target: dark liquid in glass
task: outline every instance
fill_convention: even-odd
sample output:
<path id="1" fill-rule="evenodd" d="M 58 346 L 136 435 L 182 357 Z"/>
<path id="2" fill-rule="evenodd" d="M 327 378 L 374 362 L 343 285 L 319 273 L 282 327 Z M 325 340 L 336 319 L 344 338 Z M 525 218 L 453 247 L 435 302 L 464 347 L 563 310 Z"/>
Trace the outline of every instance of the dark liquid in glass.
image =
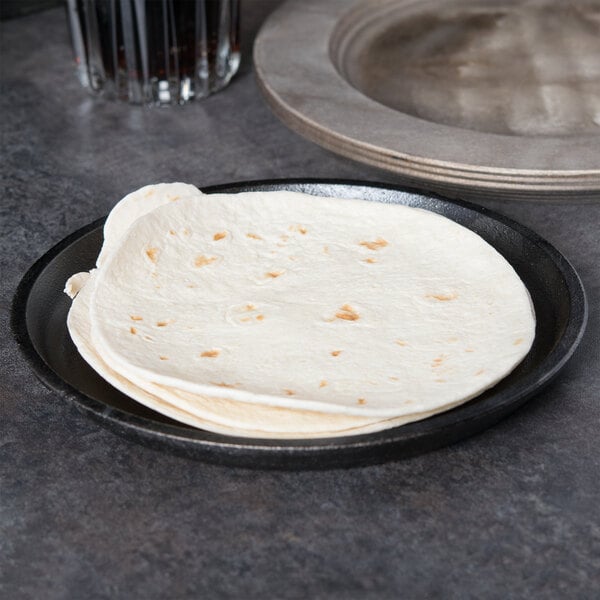
<path id="1" fill-rule="evenodd" d="M 196 96 L 205 96 L 225 85 L 237 69 L 239 62 L 239 0 L 69 0 L 69 13 L 73 40 L 80 77 L 83 83 L 93 91 L 134 101 L 160 104 L 186 101 Z"/>

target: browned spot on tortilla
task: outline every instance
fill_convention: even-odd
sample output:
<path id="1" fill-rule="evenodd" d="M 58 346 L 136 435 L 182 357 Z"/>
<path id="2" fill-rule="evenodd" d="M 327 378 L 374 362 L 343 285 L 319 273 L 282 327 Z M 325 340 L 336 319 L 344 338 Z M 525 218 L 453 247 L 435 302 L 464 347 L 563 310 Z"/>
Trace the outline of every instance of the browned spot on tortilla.
<path id="1" fill-rule="evenodd" d="M 405 341 L 401 340 L 395 340 L 395 343 L 400 346 L 404 347 L 408 345 L 409 344 Z"/>
<path id="2" fill-rule="evenodd" d="M 256 320 L 261 321 L 265 319 L 264 315 L 260 314 L 256 316 Z"/>
<path id="3" fill-rule="evenodd" d="M 284 274 L 284 271 L 271 271 L 264 274 L 268 277 L 272 278 L 276 278 Z"/>
<path id="4" fill-rule="evenodd" d="M 155 247 L 151 247 L 151 248 L 146 249 L 145 253 L 148 258 L 149 258 L 151 262 L 156 263 L 159 250 Z"/>
<path id="5" fill-rule="evenodd" d="M 308 232 L 307 228 L 301 225 L 290 225 L 289 230 L 292 231 L 296 231 L 304 235 Z"/>
<path id="6" fill-rule="evenodd" d="M 134 326 L 130 327 L 130 333 L 134 335 L 137 334 L 137 330 Z"/>
<path id="7" fill-rule="evenodd" d="M 159 358 L 161 361 L 165 361 L 170 359 L 166 356 L 160 355 Z"/>
<path id="8" fill-rule="evenodd" d="M 154 189 L 150 189 L 152 190 L 147 191 L 144 196 L 145 197 L 147 198 L 155 194 L 155 190 Z"/>
<path id="9" fill-rule="evenodd" d="M 190 230 L 188 228 L 184 228 L 183 230 L 183 234 L 187 236 L 190 235 Z"/>
<path id="10" fill-rule="evenodd" d="M 249 238 L 257 240 L 261 240 L 264 239 L 260 236 L 256 234 L 252 233 L 248 233 L 245 235 Z"/>
<path id="11" fill-rule="evenodd" d="M 390 376 L 389 379 L 393 381 L 398 381 L 399 379 L 398 377 L 394 376 Z"/>
<path id="12" fill-rule="evenodd" d="M 169 197 L 169 201 L 173 202 L 178 200 L 180 197 L 178 194 L 177 196 Z"/>
<path id="13" fill-rule="evenodd" d="M 329 254 L 329 248 L 326 244 L 324 247 L 323 245 L 323 253 L 325 254 Z"/>
<path id="14" fill-rule="evenodd" d="M 375 258 L 369 257 L 370 258 L 366 258 L 364 262 L 366 262 L 370 264 L 373 264 L 377 262 Z"/>
<path id="15" fill-rule="evenodd" d="M 213 239 L 214 241 L 218 241 L 225 238 L 227 235 L 227 233 L 225 232 L 218 232 L 214 234 Z"/>
<path id="16" fill-rule="evenodd" d="M 388 243 L 385 239 L 381 238 L 377 238 L 376 240 L 372 241 L 362 241 L 358 244 L 371 250 L 376 251 L 388 245 Z"/>
<path id="17" fill-rule="evenodd" d="M 485 371 L 485 369 L 481 369 L 479 370 L 474 374 L 477 376 L 482 375 Z"/>
<path id="18" fill-rule="evenodd" d="M 141 321 L 144 319 L 140 316 L 136 315 L 130 315 L 131 320 L 136 321 Z"/>
<path id="19" fill-rule="evenodd" d="M 200 356 L 202 357 L 213 358 L 217 357 L 220 353 L 220 350 L 216 350 L 212 349 L 214 350 L 209 350 L 202 352 Z"/>
<path id="20" fill-rule="evenodd" d="M 155 339 L 152 336 L 148 335 L 144 335 L 143 338 L 148 341 L 152 341 Z"/>
<path id="21" fill-rule="evenodd" d="M 513 345 L 519 345 L 524 342 L 523 338 L 517 338 L 513 343 Z"/>
<path id="22" fill-rule="evenodd" d="M 198 284 L 190 283 L 185 286 L 188 288 L 196 288 Z"/>
<path id="23" fill-rule="evenodd" d="M 246 303 L 245 310 L 247 311 L 251 311 L 255 309 L 257 307 L 249 302 L 247 305 Z"/>
<path id="24" fill-rule="evenodd" d="M 293 390 L 289 389 L 284 389 L 285 394 L 289 396 L 295 395 L 295 392 Z"/>
<path id="25" fill-rule="evenodd" d="M 457 298 L 457 294 L 453 293 L 449 294 L 429 294 L 425 296 L 427 298 L 431 298 L 440 301 L 444 302 L 447 301 L 451 301 Z"/>
<path id="26" fill-rule="evenodd" d="M 336 357 L 340 355 L 342 351 L 340 350 L 335 350 L 331 352 L 332 357 L 333 356 Z"/>
<path id="27" fill-rule="evenodd" d="M 363 405 L 366 404 L 366 399 L 362 398 L 359 398 L 357 401 L 357 402 L 359 405 Z"/>
<path id="28" fill-rule="evenodd" d="M 249 322 L 253 319 L 250 317 L 243 317 L 239 320 L 242 322 Z"/>
<path id="29" fill-rule="evenodd" d="M 280 235 L 280 239 L 285 242 L 285 241 L 289 240 L 289 236 L 285 234 L 281 234 L 283 235 Z"/>
<path id="30" fill-rule="evenodd" d="M 434 368 L 439 367 L 448 357 L 448 356 L 443 354 L 438 357 L 434 359 L 431 366 Z"/>
<path id="31" fill-rule="evenodd" d="M 328 385 L 327 381 L 325 380 L 321 380 L 319 386 L 319 388 L 322 388 Z"/>
<path id="32" fill-rule="evenodd" d="M 470 353 L 474 352 L 474 350 L 470 348 L 466 348 L 465 351 L 465 352 Z"/>
<path id="33" fill-rule="evenodd" d="M 203 255 L 199 255 L 195 258 L 194 263 L 194 265 L 199 268 L 207 265 L 212 263 L 213 262 L 218 259 L 215 257 L 207 257 Z"/>
<path id="34" fill-rule="evenodd" d="M 168 324 L 172 322 L 171 320 L 168 320 L 164 321 L 160 321 L 156 322 L 156 326 L 159 327 L 164 327 L 168 325 Z"/>
<path id="35" fill-rule="evenodd" d="M 230 388 L 235 388 L 236 386 L 236 384 L 230 384 L 223 382 L 210 382 L 211 385 L 214 385 L 219 387 Z"/>
<path id="36" fill-rule="evenodd" d="M 174 236 L 176 235 L 176 231 L 172 229 L 170 229 L 169 232 L 170 235 Z"/>
<path id="37" fill-rule="evenodd" d="M 358 313 L 348 304 L 344 304 L 340 309 L 335 315 L 336 318 L 343 320 L 351 321 L 355 321 L 360 318 Z"/>

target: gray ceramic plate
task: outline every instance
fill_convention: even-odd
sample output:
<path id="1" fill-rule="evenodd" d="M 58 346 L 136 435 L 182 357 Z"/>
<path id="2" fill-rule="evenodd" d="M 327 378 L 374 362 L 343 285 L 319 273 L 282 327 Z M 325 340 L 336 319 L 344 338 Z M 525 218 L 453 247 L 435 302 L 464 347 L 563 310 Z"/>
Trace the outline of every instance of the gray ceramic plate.
<path id="1" fill-rule="evenodd" d="M 66 321 L 70 301 L 63 292 L 64 282 L 72 273 L 93 268 L 102 243 L 102 219 L 75 232 L 41 257 L 24 276 L 13 301 L 12 326 L 22 350 L 40 379 L 54 391 L 116 432 L 159 449 L 182 453 L 205 461 L 256 468 L 322 468 L 348 466 L 379 462 L 426 452 L 482 431 L 516 409 L 556 376 L 574 351 L 584 331 L 587 313 L 585 295 L 577 274 L 560 253 L 530 230 L 486 209 L 391 186 L 357 182 L 312 180 L 281 180 L 232 184 L 203 190 L 209 193 L 284 189 L 340 198 L 360 198 L 375 202 L 398 203 L 421 208 L 441 214 L 474 231 L 495 247 L 513 266 L 528 288 L 536 311 L 536 337 L 532 348 L 522 363 L 495 387 L 463 405 L 425 420 L 377 433 L 339 438 L 308 440 L 283 440 L 235 438 L 196 429 L 173 421 L 139 404 L 113 388 L 88 366 L 78 353 L 67 332 Z"/>
<path id="2" fill-rule="evenodd" d="M 594 0 L 560 3 L 550 0 L 486 0 L 306 0 L 286 3 L 269 18 L 256 40 L 254 54 L 258 82 L 273 111 L 291 128 L 336 153 L 398 173 L 422 187 L 464 197 L 498 196 L 511 198 L 600 200 L 600 2 Z"/>

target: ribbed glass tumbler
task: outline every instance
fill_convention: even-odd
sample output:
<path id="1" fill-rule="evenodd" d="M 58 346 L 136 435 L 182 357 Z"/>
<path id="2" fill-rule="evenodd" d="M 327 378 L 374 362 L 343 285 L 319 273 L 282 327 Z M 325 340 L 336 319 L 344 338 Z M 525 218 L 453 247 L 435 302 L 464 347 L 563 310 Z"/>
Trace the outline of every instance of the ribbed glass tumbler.
<path id="1" fill-rule="evenodd" d="M 238 69 L 240 59 L 239 40 L 239 0 L 68 0 L 67 8 L 78 76 L 82 84 L 94 94 L 108 98 L 128 101 L 134 104 L 162 105 L 183 104 L 197 98 L 205 97 L 225 87 Z"/>

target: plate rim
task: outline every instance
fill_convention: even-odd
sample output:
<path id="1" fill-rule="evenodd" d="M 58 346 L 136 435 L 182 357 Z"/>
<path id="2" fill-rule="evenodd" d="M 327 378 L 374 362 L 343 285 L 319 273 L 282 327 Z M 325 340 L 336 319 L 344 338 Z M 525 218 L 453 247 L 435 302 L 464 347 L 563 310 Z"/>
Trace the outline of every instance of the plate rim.
<path id="1" fill-rule="evenodd" d="M 10 309 L 10 326 L 20 351 L 38 378 L 49 389 L 92 416 L 128 437 L 133 435 L 146 444 L 163 448 L 164 440 L 168 439 L 176 452 L 197 455 L 199 451 L 205 461 L 252 468 L 315 469 L 372 464 L 391 458 L 405 457 L 419 452 L 402 451 L 398 456 L 393 455 L 394 446 L 412 440 L 429 439 L 432 422 L 455 428 L 474 419 L 479 421 L 492 420 L 492 424 L 516 409 L 553 380 L 572 356 L 584 335 L 588 316 L 587 298 L 581 279 L 572 265 L 553 245 L 529 228 L 501 214 L 473 203 L 452 199 L 404 186 L 361 180 L 310 178 L 284 178 L 233 182 L 204 187 L 203 192 L 214 193 L 252 188 L 257 190 L 285 185 L 333 185 L 381 189 L 395 193 L 406 193 L 469 210 L 501 223 L 525 237 L 544 250 L 560 273 L 569 292 L 569 317 L 560 339 L 534 370 L 495 396 L 493 405 L 484 407 L 467 403 L 424 420 L 375 433 L 335 438 L 284 440 L 227 436 L 185 426 L 158 422 L 108 405 L 85 394 L 69 384 L 48 365 L 36 349 L 28 330 L 27 309 L 33 288 L 39 277 L 55 258 L 81 238 L 95 231 L 104 223 L 106 216 L 92 221 L 63 238 L 38 258 L 27 270 L 17 286 Z M 425 450 L 431 450 L 468 437 L 460 434 L 447 441 L 431 445 Z M 374 455 L 387 449 L 390 455 L 382 458 Z M 366 451 L 354 461 L 353 453 Z M 484 424 L 471 436 L 490 426 Z M 411 425 L 426 431 L 412 431 Z M 457 419 L 455 410 L 464 415 Z M 518 383 L 519 391 L 512 390 Z M 337 452 L 342 456 L 330 456 Z"/>
<path id="2" fill-rule="evenodd" d="M 596 140 L 599 136 L 517 136 L 488 133 L 435 123 L 402 113 L 372 100 L 351 86 L 338 72 L 330 56 L 329 43 L 338 24 L 355 11 L 359 11 L 364 3 L 358 0 L 348 4 L 343 0 L 307 0 L 302 7 L 286 2 L 270 15 L 262 26 L 254 44 L 253 55 L 257 83 L 273 112 L 290 128 L 319 145 L 344 156 L 394 172 L 440 185 L 458 185 L 488 191 L 495 189 L 511 191 L 557 193 L 562 192 L 600 192 L 600 164 L 594 163 L 584 168 L 532 168 L 505 166 L 493 166 L 460 159 L 461 150 L 456 151 L 456 138 L 462 140 L 460 147 L 472 146 L 479 138 L 493 141 L 495 157 L 497 144 L 505 146 L 504 156 L 527 155 L 518 148 L 523 144 L 538 146 L 546 140 L 555 145 L 548 149 L 546 158 L 568 153 L 568 149 L 587 137 Z M 313 100 L 309 98 L 300 106 L 293 100 L 299 93 L 297 89 L 289 89 L 276 67 L 285 48 L 276 53 L 272 51 L 279 44 L 278 29 L 288 35 L 291 23 L 293 29 L 306 30 L 310 19 L 313 42 L 305 41 L 303 61 L 311 67 L 302 66 L 297 46 L 288 47 L 286 57 L 299 69 L 316 69 L 321 87 Z M 452 143 L 445 151 L 451 155 L 443 158 L 432 156 L 438 149 L 431 150 L 431 142 L 427 154 L 410 148 L 419 146 L 423 131 L 435 131 L 439 142 L 446 136 L 452 136 Z M 402 120 L 402 129 L 409 127 L 411 135 L 398 135 L 398 143 L 385 145 L 373 142 L 369 132 L 376 129 L 402 131 L 397 126 Z M 349 118 L 344 130 L 329 116 L 323 118 L 322 103 L 335 101 L 336 106 L 344 106 Z M 369 128 L 357 129 L 356 124 L 366 114 L 370 115 Z"/>

